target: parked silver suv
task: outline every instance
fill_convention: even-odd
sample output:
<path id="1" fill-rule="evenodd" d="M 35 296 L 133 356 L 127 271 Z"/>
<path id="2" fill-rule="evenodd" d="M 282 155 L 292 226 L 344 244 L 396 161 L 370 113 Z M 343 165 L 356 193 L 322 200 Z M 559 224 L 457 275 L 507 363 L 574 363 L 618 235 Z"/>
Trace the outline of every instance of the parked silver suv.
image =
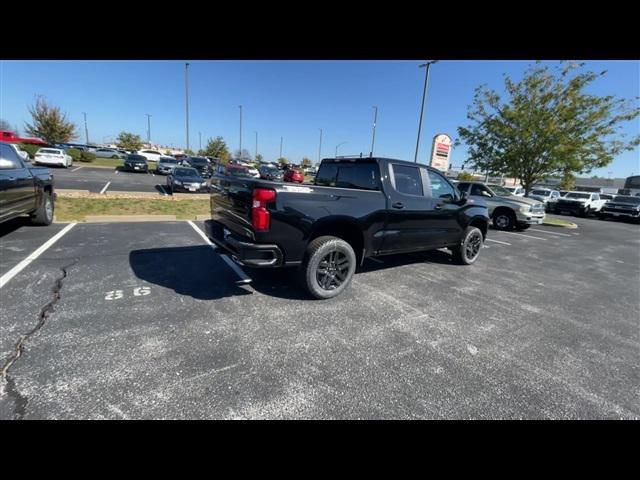
<path id="1" fill-rule="evenodd" d="M 477 182 L 460 182 L 457 186 L 460 192 L 465 192 L 469 197 L 482 200 L 487 206 L 495 228 L 501 230 L 511 230 L 515 228 L 521 230 L 528 229 L 531 225 L 542 224 L 545 218 L 545 205 L 541 202 L 530 198 L 517 196 L 502 186 Z"/>

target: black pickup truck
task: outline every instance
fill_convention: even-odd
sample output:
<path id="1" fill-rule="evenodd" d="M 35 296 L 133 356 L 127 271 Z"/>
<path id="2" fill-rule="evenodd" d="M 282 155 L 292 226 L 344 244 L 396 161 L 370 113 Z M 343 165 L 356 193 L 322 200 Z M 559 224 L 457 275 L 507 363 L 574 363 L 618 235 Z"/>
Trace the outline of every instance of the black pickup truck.
<path id="1" fill-rule="evenodd" d="M 386 158 L 329 158 L 322 161 L 313 184 L 291 184 L 246 177 L 214 175 L 211 181 L 211 219 L 205 222 L 207 235 L 215 244 L 229 252 L 240 264 L 252 267 L 299 266 L 304 283 L 312 296 L 323 299 L 336 296 L 348 286 L 356 268 L 368 257 L 428 250 L 448 247 L 459 264 L 475 263 L 487 233 L 489 218 L 487 208 L 482 202 L 466 199 L 440 172 L 424 165 Z"/>
<path id="2" fill-rule="evenodd" d="M 53 222 L 54 202 L 54 191 L 53 178 L 48 168 L 34 167 L 24 162 L 12 146 L 0 141 L 0 223 L 28 213 L 31 218 L 32 223 L 36 225 L 49 225 Z"/>

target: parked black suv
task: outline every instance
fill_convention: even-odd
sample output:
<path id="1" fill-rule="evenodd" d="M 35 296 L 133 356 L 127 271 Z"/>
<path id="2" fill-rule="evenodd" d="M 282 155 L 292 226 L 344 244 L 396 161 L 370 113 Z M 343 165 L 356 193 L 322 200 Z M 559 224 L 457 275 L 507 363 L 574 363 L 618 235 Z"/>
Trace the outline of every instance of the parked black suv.
<path id="1" fill-rule="evenodd" d="M 356 268 L 368 257 L 436 249 L 448 247 L 459 264 L 473 264 L 477 259 L 487 233 L 489 218 L 487 208 L 481 201 L 467 200 L 439 171 L 420 164 L 384 158 L 330 159 L 322 161 L 313 186 L 215 174 L 211 181 L 211 199 L 212 219 L 205 223 L 208 237 L 216 244 L 229 252 L 241 264 L 252 267 L 300 266 L 304 284 L 314 297 L 323 299 L 337 296 L 349 285 Z"/>
<path id="2" fill-rule="evenodd" d="M 207 158 L 203 157 L 199 157 L 189 156 L 182 160 L 181 165 L 191 167 L 197 170 L 200 175 L 204 178 L 210 178 L 213 170 L 210 162 Z"/>

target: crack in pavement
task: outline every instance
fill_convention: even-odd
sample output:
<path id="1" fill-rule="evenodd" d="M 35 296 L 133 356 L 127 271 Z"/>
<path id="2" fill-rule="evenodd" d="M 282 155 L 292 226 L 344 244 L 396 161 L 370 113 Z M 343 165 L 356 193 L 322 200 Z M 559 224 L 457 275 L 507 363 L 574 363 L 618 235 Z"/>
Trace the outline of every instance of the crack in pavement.
<path id="1" fill-rule="evenodd" d="M 5 383 L 4 389 L 8 397 L 13 400 L 14 406 L 14 420 L 20 420 L 24 418 L 28 402 L 28 398 L 20 393 L 16 386 L 15 381 L 9 374 L 9 370 L 13 365 L 21 356 L 24 351 L 25 342 L 41 329 L 54 311 L 54 305 L 60 300 L 61 296 L 60 292 L 63 285 L 63 281 L 67 276 L 67 269 L 77 263 L 77 260 L 60 268 L 63 273 L 62 276 L 56 279 L 52 291 L 53 298 L 41 308 L 38 314 L 38 321 L 34 328 L 22 336 L 16 344 L 13 351 L 8 357 L 4 365 L 0 371 L 0 377 Z"/>

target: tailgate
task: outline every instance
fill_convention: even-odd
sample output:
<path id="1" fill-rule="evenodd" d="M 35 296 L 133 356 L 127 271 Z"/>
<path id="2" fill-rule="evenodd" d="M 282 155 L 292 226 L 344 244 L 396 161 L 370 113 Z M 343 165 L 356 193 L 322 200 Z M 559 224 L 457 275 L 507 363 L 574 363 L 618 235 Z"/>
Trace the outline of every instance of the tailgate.
<path id="1" fill-rule="evenodd" d="M 249 238 L 254 239 L 251 222 L 252 195 L 256 181 L 250 178 L 243 178 L 224 176 L 213 176 L 211 183 L 211 209 L 212 219 L 220 223 L 228 230 L 239 235 Z"/>

